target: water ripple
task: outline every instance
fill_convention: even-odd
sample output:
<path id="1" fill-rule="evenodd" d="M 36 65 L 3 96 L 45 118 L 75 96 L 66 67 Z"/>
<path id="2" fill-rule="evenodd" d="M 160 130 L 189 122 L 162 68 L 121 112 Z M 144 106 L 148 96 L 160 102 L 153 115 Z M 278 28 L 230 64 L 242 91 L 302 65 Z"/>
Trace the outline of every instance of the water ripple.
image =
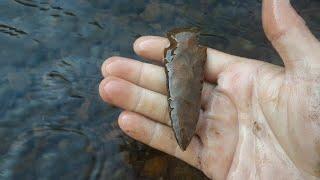
<path id="1" fill-rule="evenodd" d="M 0 32 L 13 36 L 27 35 L 28 33 L 24 31 L 9 25 L 4 24 L 0 23 Z"/>
<path id="2" fill-rule="evenodd" d="M 99 179 L 100 173 L 103 167 L 105 160 L 105 155 L 102 140 L 93 132 L 87 129 L 82 128 L 56 124 L 38 125 L 22 134 L 13 142 L 7 155 L 4 159 L 4 163 L 0 167 L 0 178 L 18 179 L 24 176 L 20 175 L 27 175 L 32 179 L 42 177 L 51 177 L 56 176 L 55 172 L 65 177 L 77 177 L 81 179 Z M 43 174 L 36 169 L 45 169 L 51 167 L 59 167 L 56 163 L 60 164 L 64 160 L 64 165 L 60 168 L 56 168 L 50 173 Z M 33 166 L 24 166 L 24 161 L 33 161 Z M 77 165 L 77 169 L 73 169 L 75 165 Z"/>
<path id="3" fill-rule="evenodd" d="M 37 7 L 39 6 L 35 4 L 31 1 L 33 0 L 13 0 L 16 2 L 25 6 L 33 7 Z"/>

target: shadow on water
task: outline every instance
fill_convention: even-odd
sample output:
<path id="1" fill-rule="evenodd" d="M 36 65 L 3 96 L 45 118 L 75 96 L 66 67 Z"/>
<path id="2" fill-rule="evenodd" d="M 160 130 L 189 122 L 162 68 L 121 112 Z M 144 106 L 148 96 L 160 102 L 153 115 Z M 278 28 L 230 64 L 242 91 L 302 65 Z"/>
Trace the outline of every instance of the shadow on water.
<path id="1" fill-rule="evenodd" d="M 131 44 L 141 35 L 162 35 L 171 28 L 185 26 L 198 26 L 202 32 L 201 42 L 205 45 L 237 55 L 260 59 L 281 65 L 280 59 L 265 38 L 261 25 L 261 2 L 248 0 L 239 1 L 227 0 L 203 0 L 199 1 L 181 0 L 122 0 L 118 1 L 104 0 L 72 0 L 68 1 L 30 0 L 5 0 L 0 2 L 0 103 L 0 159 L 0 179 L 122 179 L 206 179 L 203 174 L 182 162 L 133 140 L 122 133 L 117 124 L 116 120 L 120 110 L 103 102 L 98 96 L 98 85 L 101 80 L 100 67 L 104 59 L 111 56 L 118 55 L 140 59 L 133 53 Z M 316 36 L 320 38 L 320 3 L 316 0 L 292 1 Z"/>

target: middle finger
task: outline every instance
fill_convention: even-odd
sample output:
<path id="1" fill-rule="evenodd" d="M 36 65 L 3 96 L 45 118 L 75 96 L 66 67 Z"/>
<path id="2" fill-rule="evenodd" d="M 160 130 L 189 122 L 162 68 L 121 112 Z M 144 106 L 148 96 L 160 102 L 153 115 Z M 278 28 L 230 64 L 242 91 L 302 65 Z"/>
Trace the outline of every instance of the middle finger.
<path id="1" fill-rule="evenodd" d="M 123 79 L 137 85 L 150 90 L 166 95 L 167 94 L 166 85 L 166 78 L 165 71 L 163 67 L 147 63 L 145 63 L 131 59 L 122 57 L 111 57 L 104 62 L 101 70 L 104 77 L 111 76 L 115 76 Z"/>
<path id="2" fill-rule="evenodd" d="M 167 96 L 136 85 L 123 79 L 113 76 L 109 76 L 100 83 L 99 91 L 101 96 L 103 100 L 126 110 L 135 112 L 143 115 L 149 118 L 167 125 L 171 125 L 169 116 Z M 205 83 L 202 92 L 202 99 L 201 106 L 206 108 L 207 101 L 203 99 L 209 99 L 211 95 L 210 91 L 212 91 L 213 87 L 212 85 Z"/>
<path id="3" fill-rule="evenodd" d="M 135 112 L 143 115 L 149 118 L 162 123 L 170 126 L 170 122 L 169 118 L 167 97 L 165 95 L 143 88 L 125 80 L 116 77 L 110 76 L 101 81 L 99 89 L 100 93 L 103 100 L 114 105 L 126 110 Z"/>

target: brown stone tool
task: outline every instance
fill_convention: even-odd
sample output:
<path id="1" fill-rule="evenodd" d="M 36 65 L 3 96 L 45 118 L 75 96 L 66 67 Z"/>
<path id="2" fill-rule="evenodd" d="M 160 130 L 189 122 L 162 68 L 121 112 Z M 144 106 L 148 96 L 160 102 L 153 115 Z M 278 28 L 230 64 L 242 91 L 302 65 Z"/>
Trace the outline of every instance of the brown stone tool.
<path id="1" fill-rule="evenodd" d="M 204 65 L 207 57 L 206 48 L 199 45 L 198 42 L 198 30 L 194 28 L 178 28 L 168 32 L 167 37 L 170 42 L 170 46 L 164 50 L 165 62 L 165 66 L 167 81 L 168 96 L 169 112 L 172 125 L 177 142 L 182 150 L 186 150 L 195 132 L 201 108 L 201 94 L 203 85 L 204 73 Z"/>

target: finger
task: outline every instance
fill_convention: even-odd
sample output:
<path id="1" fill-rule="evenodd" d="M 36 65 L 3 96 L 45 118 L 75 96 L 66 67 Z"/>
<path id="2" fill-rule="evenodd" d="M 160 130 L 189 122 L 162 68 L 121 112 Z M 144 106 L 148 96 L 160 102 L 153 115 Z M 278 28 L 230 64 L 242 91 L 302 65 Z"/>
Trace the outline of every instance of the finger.
<path id="1" fill-rule="evenodd" d="M 120 127 L 126 134 L 135 139 L 154 148 L 176 157 L 186 162 L 195 167 L 199 167 L 200 159 L 199 155 L 202 150 L 201 142 L 195 136 L 189 145 L 186 150 L 187 151 L 182 151 L 179 147 L 175 139 L 173 132 L 170 127 L 164 125 L 153 121 L 147 118 L 135 113 L 131 112 L 122 112 L 119 118 L 118 122 Z"/>
<path id="2" fill-rule="evenodd" d="M 289 0 L 263 0 L 263 24 L 265 32 L 268 38 L 276 49 L 282 58 L 285 64 L 286 70 L 299 71 L 303 71 L 305 72 L 310 70 L 310 68 L 319 67 L 320 51 L 320 46 L 318 41 L 312 34 L 305 24 L 303 20 L 296 12 L 291 5 Z"/>
<path id="3" fill-rule="evenodd" d="M 122 79 L 115 77 L 109 76 L 102 81 L 99 88 L 100 94 L 103 100 L 126 110 L 136 112 L 161 123 L 171 126 L 171 122 L 169 116 L 168 107 L 167 96 L 138 86 Z M 202 96 L 202 99 L 208 99 L 211 94 L 207 92 L 212 89 L 212 85 L 205 83 L 204 84 Z M 206 101 L 202 101 L 202 106 L 205 106 Z"/>
<path id="4" fill-rule="evenodd" d="M 226 70 L 230 65 L 241 62 L 246 61 L 250 60 L 249 59 L 236 56 L 235 56 L 221 52 L 220 51 L 209 48 L 207 48 L 207 60 L 205 66 L 205 77 L 207 81 L 212 82 L 216 82 L 220 74 Z"/>
<path id="5" fill-rule="evenodd" d="M 102 66 L 102 73 L 104 77 L 111 76 L 115 76 L 123 79 L 130 82 L 147 89 L 164 94 L 168 93 L 167 92 L 166 87 L 166 76 L 164 70 L 164 68 L 159 66 L 141 62 L 126 58 L 120 57 L 111 57 L 104 62 Z"/>
<path id="6" fill-rule="evenodd" d="M 141 62 L 126 58 L 120 57 L 113 57 L 108 59 L 103 63 L 102 68 L 102 73 L 104 77 L 113 76 L 123 79 L 144 88 L 153 91 L 158 92 L 164 95 L 167 95 L 166 82 L 166 76 L 164 70 L 164 68 L 159 66 Z M 208 83 L 204 82 L 204 87 L 202 93 L 202 101 L 204 102 L 208 100 L 209 94 L 214 88 L 215 86 Z"/>
<path id="7" fill-rule="evenodd" d="M 126 110 L 135 112 L 143 115 L 154 120 L 165 124 L 170 125 L 168 109 L 167 97 L 163 95 L 138 86 L 122 79 L 114 77 L 106 77 L 100 84 L 99 90 L 101 96 L 103 100 Z"/>
<path id="8" fill-rule="evenodd" d="M 170 43 L 168 39 L 166 38 L 155 36 L 145 36 L 138 38 L 135 42 L 133 47 L 135 52 L 139 55 L 147 59 L 152 60 L 158 61 L 162 62 L 164 57 L 164 49 L 168 47 L 169 47 Z"/>
<path id="9" fill-rule="evenodd" d="M 207 48 L 207 61 L 205 67 L 205 77 L 207 81 L 211 82 L 215 82 L 217 79 L 219 74 L 225 70 L 229 65 L 234 63 L 243 61 L 248 59 L 227 54 L 210 48 Z M 169 42 L 166 38 L 154 36 L 146 36 L 138 38 L 134 44 L 134 49 L 137 54 L 147 59 L 157 60 L 155 61 L 163 62 L 164 54 L 164 49 L 169 46 Z"/>

